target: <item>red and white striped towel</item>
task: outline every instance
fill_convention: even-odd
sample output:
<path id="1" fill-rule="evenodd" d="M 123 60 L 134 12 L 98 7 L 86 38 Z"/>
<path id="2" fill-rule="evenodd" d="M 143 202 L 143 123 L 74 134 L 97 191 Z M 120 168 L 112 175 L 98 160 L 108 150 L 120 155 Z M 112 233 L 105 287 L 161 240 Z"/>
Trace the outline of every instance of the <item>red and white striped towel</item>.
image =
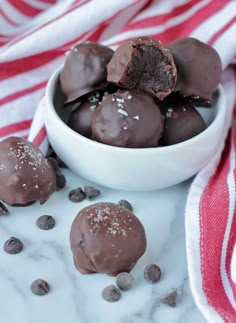
<path id="1" fill-rule="evenodd" d="M 116 45 L 136 36 L 149 35 L 161 40 L 165 44 L 177 38 L 188 36 L 197 38 L 213 46 L 218 52 L 221 58 L 224 70 L 222 81 L 226 92 L 228 115 L 221 144 L 217 153 L 208 164 L 196 177 L 189 192 L 186 210 L 186 226 L 188 269 L 192 291 L 197 305 L 209 322 L 236 322 L 236 132 L 233 114 L 236 102 L 236 1 L 224 0 L 129 0 L 123 1 L 115 0 L 1 0 L 0 6 L 0 138 L 2 139 L 12 134 L 27 137 L 44 150 L 47 145 L 46 132 L 43 124 L 41 99 L 42 99 L 46 83 L 51 74 L 65 59 L 64 53 L 73 45 L 82 40 L 100 41 L 107 45 Z"/>

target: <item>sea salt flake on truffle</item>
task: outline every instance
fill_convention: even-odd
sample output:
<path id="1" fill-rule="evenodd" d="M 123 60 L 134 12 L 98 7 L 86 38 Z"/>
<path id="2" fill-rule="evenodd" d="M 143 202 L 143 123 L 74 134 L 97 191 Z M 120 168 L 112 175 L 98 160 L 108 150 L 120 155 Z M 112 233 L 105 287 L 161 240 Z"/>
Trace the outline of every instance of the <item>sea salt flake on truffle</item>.
<path id="1" fill-rule="evenodd" d="M 139 116 L 135 116 L 135 117 L 132 118 L 138 120 L 141 118 Z"/>
<path id="2" fill-rule="evenodd" d="M 146 241 L 144 229 L 138 219 L 128 210 L 121 207 L 116 204 L 115 203 L 97 203 L 89 206 L 83 209 L 79 212 L 72 225 L 70 234 L 71 248 L 73 253 L 74 261 L 76 268 L 83 273 L 89 273 L 100 272 L 115 276 L 122 271 L 129 272 L 137 261 L 143 254 L 146 248 Z M 133 231 L 129 230 L 130 225 L 128 222 L 129 217 L 133 219 Z M 82 248 L 80 242 L 82 240 L 85 242 Z M 127 223 L 123 224 L 126 219 Z"/>
<path id="3" fill-rule="evenodd" d="M 90 96 L 88 99 L 89 102 L 94 103 L 99 101 L 97 97 L 95 96 Z"/>
<path id="4" fill-rule="evenodd" d="M 120 103 L 124 103 L 124 99 L 116 98 L 116 101 Z"/>
<path id="5" fill-rule="evenodd" d="M 128 115 L 127 111 L 121 110 L 123 109 L 118 109 L 118 113 L 122 114 L 126 116 L 128 116 Z"/>
<path id="6" fill-rule="evenodd" d="M 166 115 L 167 118 L 171 118 L 172 117 L 173 109 L 172 108 L 168 108 Z"/>

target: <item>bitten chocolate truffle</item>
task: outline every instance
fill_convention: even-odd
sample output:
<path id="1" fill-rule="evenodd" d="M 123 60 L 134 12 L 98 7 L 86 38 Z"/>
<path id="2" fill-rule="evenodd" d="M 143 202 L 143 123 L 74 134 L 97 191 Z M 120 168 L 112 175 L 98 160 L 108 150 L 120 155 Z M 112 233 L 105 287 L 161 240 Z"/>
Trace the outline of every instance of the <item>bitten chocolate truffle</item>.
<path id="1" fill-rule="evenodd" d="M 133 267 L 137 261 L 144 253 L 146 249 L 146 238 L 143 226 L 137 217 L 131 211 L 116 204 L 103 202 L 94 204 L 86 207 L 81 210 L 75 218 L 71 228 L 70 237 L 71 248 L 73 255 L 75 267 L 82 273 L 105 273 L 114 276 L 122 272 L 129 272 Z"/>
<path id="2" fill-rule="evenodd" d="M 105 97 L 95 112 L 92 123 L 92 132 L 94 139 L 105 144 L 122 147 L 136 148 L 153 147 L 157 146 L 160 137 L 163 129 L 163 118 L 157 105 L 149 94 L 138 92 L 134 90 L 117 90 L 119 91 Z"/>
<path id="3" fill-rule="evenodd" d="M 170 50 L 173 56 L 177 68 L 178 76 L 177 82 L 175 90 L 184 96 L 187 96 L 199 105 L 211 106 L 212 95 L 219 83 L 221 78 L 222 69 L 220 57 L 214 48 L 194 38 L 182 38 L 172 42 L 167 46 Z"/>
<path id="4" fill-rule="evenodd" d="M 47 201 L 47 200 L 56 189 L 56 177 L 55 172 L 51 164 L 44 156 L 38 147 L 37 147 L 27 140 L 22 138 L 12 136 L 0 142 L 0 200 L 9 205 L 29 205 L 36 201 L 40 201 L 41 204 Z"/>
<path id="5" fill-rule="evenodd" d="M 98 43 L 90 42 L 83 42 L 76 45 L 69 53 L 67 57 L 63 68 L 60 75 L 60 80 L 61 88 L 63 93 L 66 97 L 68 102 L 72 101 L 85 94 L 92 91 L 99 89 L 104 88 L 107 83 L 106 79 L 107 75 L 106 67 L 111 58 L 113 54 L 113 50 L 109 48 Z"/>
<path id="6" fill-rule="evenodd" d="M 164 128 L 160 142 L 160 144 L 164 146 L 176 144 L 182 142 L 191 138 L 197 135 L 207 128 L 205 122 L 200 114 L 194 107 L 192 103 L 181 101 L 177 101 L 179 102 L 174 102 L 170 103 L 162 104 L 161 109 L 162 112 L 165 117 L 165 123 Z"/>
<path id="7" fill-rule="evenodd" d="M 171 52 L 162 45 L 160 41 L 147 37 L 141 37 L 131 40 L 119 46 L 107 66 L 108 75 L 107 76 L 108 81 L 127 89 L 134 89 L 147 92 L 161 100 L 162 100 L 174 90 L 177 77 L 177 73 L 174 61 Z"/>

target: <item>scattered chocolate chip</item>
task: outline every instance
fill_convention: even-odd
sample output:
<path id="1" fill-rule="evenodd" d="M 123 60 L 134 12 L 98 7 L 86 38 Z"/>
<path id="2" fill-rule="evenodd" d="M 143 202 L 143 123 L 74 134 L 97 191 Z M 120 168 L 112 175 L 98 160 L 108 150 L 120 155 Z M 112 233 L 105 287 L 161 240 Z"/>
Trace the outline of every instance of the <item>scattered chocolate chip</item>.
<path id="1" fill-rule="evenodd" d="M 59 189 L 63 189 L 65 187 L 66 183 L 66 179 L 64 175 L 58 172 L 56 174 L 56 184 Z"/>
<path id="2" fill-rule="evenodd" d="M 67 168 L 67 166 L 57 155 L 51 146 L 49 146 L 49 148 L 46 154 L 46 158 L 52 157 L 56 160 L 59 167 Z"/>
<path id="3" fill-rule="evenodd" d="M 8 214 L 9 212 L 6 206 L 1 202 L 0 203 L 0 216 Z"/>
<path id="4" fill-rule="evenodd" d="M 126 200 L 120 200 L 118 203 L 119 205 L 130 210 L 131 211 L 133 211 L 133 208 L 131 204 Z"/>
<path id="5" fill-rule="evenodd" d="M 53 157 L 49 156 L 51 157 L 47 157 L 47 159 L 50 163 L 55 171 L 56 173 L 59 169 L 59 166 L 57 160 Z"/>
<path id="6" fill-rule="evenodd" d="M 45 280 L 39 279 L 35 280 L 31 285 L 31 289 L 32 293 L 34 293 L 36 295 L 41 296 L 45 295 L 49 293 L 50 287 L 48 283 Z"/>
<path id="7" fill-rule="evenodd" d="M 110 285 L 106 287 L 105 287 L 102 292 L 102 296 L 104 299 L 105 300 L 109 302 L 114 302 L 118 301 L 121 297 L 121 293 L 119 289 L 115 286 L 114 285 Z"/>
<path id="8" fill-rule="evenodd" d="M 122 272 L 118 274 L 116 278 L 116 283 L 120 290 L 125 291 L 126 291 L 132 288 L 134 284 L 134 279 L 133 275 L 127 272 Z"/>
<path id="9" fill-rule="evenodd" d="M 68 196 L 71 201 L 74 202 L 80 202 L 86 199 L 86 195 L 84 191 L 83 191 L 81 187 L 79 187 L 70 191 Z"/>
<path id="10" fill-rule="evenodd" d="M 88 200 L 92 200 L 101 194 L 101 192 L 97 189 L 91 186 L 86 185 L 84 188 L 84 190 L 86 197 Z"/>
<path id="11" fill-rule="evenodd" d="M 23 248 L 23 244 L 19 239 L 15 237 L 10 237 L 4 244 L 4 251 L 9 254 L 17 254 L 21 252 Z"/>
<path id="12" fill-rule="evenodd" d="M 176 306 L 177 294 L 178 296 L 177 291 L 173 291 L 169 293 L 160 297 L 160 301 L 165 304 L 170 305 L 168 306 L 174 307 Z"/>
<path id="13" fill-rule="evenodd" d="M 44 230 L 48 230 L 52 229 L 55 225 L 55 220 L 52 216 L 48 215 L 43 215 L 41 216 L 37 219 L 36 224 L 40 229 Z"/>
<path id="14" fill-rule="evenodd" d="M 144 277 L 147 281 L 151 283 L 155 283 L 159 281 L 161 276 L 161 271 L 160 267 L 155 264 L 150 264 L 146 266 L 144 272 Z"/>

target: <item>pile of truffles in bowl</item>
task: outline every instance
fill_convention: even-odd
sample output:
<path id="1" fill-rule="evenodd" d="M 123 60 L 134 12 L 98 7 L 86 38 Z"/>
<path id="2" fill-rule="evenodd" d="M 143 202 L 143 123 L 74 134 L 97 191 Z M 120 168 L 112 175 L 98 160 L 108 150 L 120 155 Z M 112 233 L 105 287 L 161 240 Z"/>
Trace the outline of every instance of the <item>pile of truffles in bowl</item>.
<path id="1" fill-rule="evenodd" d="M 65 63 L 51 77 L 46 88 L 45 121 L 49 141 L 57 154 L 74 172 L 96 183 L 113 188 L 129 190 L 150 190 L 162 188 L 177 184 L 191 177 L 207 164 L 216 151 L 222 136 L 222 132 L 226 110 L 223 89 L 219 84 L 221 76 L 221 61 L 216 51 L 211 47 L 193 38 L 181 38 L 165 46 L 159 41 L 149 37 L 140 37 L 120 45 L 115 51 L 98 43 L 88 42 L 78 43 L 66 56 Z"/>

